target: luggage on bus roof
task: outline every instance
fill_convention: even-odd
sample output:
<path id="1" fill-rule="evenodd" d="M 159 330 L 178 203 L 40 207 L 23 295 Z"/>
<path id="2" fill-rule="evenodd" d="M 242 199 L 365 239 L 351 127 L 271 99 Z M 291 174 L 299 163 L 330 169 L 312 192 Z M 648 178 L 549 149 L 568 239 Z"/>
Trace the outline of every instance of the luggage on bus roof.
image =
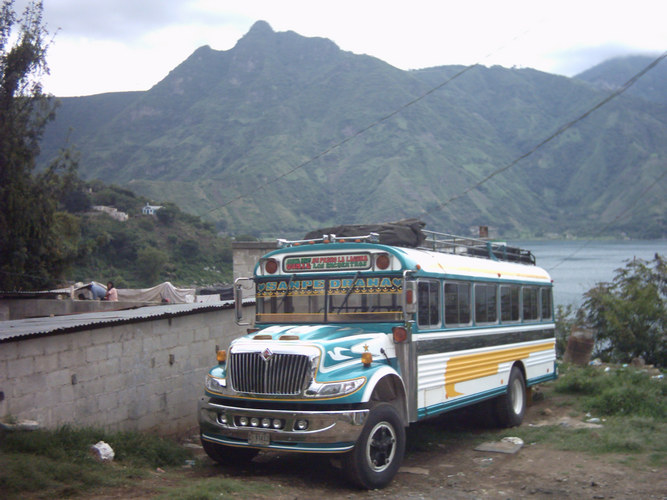
<path id="1" fill-rule="evenodd" d="M 425 223 L 417 219 L 405 219 L 399 221 L 376 224 L 358 225 L 343 225 L 314 230 L 306 234 L 305 239 L 311 239 L 320 238 L 324 235 L 335 235 L 339 237 L 365 236 L 371 233 L 379 233 L 379 243 L 393 246 L 412 247 L 420 247 L 424 242 L 426 237 L 422 230 L 425 225 Z"/>

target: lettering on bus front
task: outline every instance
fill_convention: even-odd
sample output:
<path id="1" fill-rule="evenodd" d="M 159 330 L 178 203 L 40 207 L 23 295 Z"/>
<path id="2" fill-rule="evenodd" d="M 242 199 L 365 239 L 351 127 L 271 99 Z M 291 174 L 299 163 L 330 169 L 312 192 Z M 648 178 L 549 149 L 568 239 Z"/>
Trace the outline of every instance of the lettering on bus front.
<path id="1" fill-rule="evenodd" d="M 285 258 L 283 265 L 285 272 L 325 271 L 367 270 L 371 268 L 371 261 L 370 254 L 366 253 L 353 253 L 349 254 L 327 255 L 309 255 Z"/>

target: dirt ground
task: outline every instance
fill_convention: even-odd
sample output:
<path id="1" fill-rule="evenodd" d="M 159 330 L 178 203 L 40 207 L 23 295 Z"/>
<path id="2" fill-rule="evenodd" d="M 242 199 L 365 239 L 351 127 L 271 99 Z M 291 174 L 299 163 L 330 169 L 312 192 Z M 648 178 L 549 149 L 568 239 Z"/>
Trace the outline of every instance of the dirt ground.
<path id="1" fill-rule="evenodd" d="M 542 499 L 667 499 L 667 467 L 655 469 L 622 463 L 623 456 L 603 455 L 595 456 L 574 452 L 556 451 L 538 443 L 527 443 L 515 454 L 474 451 L 477 442 L 465 440 L 455 444 L 435 443 L 426 451 L 413 451 L 406 454 L 401 470 L 391 484 L 382 490 L 364 491 L 351 489 L 333 460 L 325 456 L 261 453 L 252 463 L 236 468 L 224 467 L 211 462 L 191 437 L 189 445 L 204 464 L 179 471 L 158 471 L 152 479 L 139 481 L 135 489 L 110 492 L 94 498 L 150 498 L 164 487 L 180 486 L 208 477 L 223 477 L 241 479 L 271 486 L 270 493 L 256 498 L 271 498 L 275 500 L 325 498 L 368 499 L 514 499 L 519 498 Z M 552 409 L 547 401 L 539 401 L 528 408 L 523 425 L 558 424 L 568 420 L 570 425 L 582 420 L 567 417 L 568 409 Z M 416 425 L 441 425 L 442 422 L 424 422 Z"/>

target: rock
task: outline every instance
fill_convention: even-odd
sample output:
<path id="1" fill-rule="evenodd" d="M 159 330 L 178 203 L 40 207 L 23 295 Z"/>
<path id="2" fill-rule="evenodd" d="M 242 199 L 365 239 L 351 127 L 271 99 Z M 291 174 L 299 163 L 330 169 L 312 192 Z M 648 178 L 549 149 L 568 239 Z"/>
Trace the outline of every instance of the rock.
<path id="1" fill-rule="evenodd" d="M 427 469 L 416 467 L 401 467 L 399 470 L 400 473 L 405 473 L 423 475 L 429 475 L 429 470 Z"/>
<path id="2" fill-rule="evenodd" d="M 37 421 L 29 420 L 20 420 L 13 423 L 8 423 L 0 422 L 0 427 L 4 430 L 9 432 L 20 431 L 34 431 L 39 429 L 41 427 Z"/>
<path id="3" fill-rule="evenodd" d="M 644 359 L 640 356 L 639 356 L 632 359 L 631 364 L 634 367 L 639 368 L 643 368 L 645 365 L 646 364 Z"/>
<path id="4" fill-rule="evenodd" d="M 110 445 L 103 441 L 101 441 L 90 447 L 91 453 L 96 460 L 100 462 L 108 462 L 113 460 L 115 455 L 113 450 Z"/>

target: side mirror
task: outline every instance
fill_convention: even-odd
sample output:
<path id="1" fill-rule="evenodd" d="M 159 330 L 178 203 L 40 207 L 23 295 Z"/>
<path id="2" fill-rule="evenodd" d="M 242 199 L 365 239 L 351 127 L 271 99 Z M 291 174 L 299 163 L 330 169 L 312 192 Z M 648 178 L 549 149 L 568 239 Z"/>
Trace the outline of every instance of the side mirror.
<path id="1" fill-rule="evenodd" d="M 240 326 L 247 326 L 251 323 L 243 321 L 243 282 L 246 281 L 251 283 L 253 282 L 252 278 L 237 278 L 234 283 L 234 288 L 233 286 L 234 294 L 235 318 L 236 324 Z"/>
<path id="2" fill-rule="evenodd" d="M 407 314 L 415 314 L 417 311 L 417 298 L 416 281 L 410 280 L 409 281 L 407 273 L 404 277 L 403 298 L 404 312 Z"/>

